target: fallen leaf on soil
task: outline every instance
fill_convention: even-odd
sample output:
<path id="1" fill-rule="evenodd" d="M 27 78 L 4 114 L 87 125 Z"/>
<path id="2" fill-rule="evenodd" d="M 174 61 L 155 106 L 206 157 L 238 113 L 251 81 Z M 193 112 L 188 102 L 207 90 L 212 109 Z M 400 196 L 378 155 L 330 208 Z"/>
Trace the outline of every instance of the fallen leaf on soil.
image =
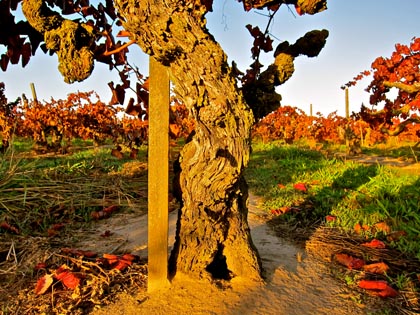
<path id="1" fill-rule="evenodd" d="M 58 234 L 58 230 L 59 231 L 66 225 L 63 223 L 56 223 L 58 224 L 53 224 L 47 231 L 49 237 L 52 237 Z"/>
<path id="2" fill-rule="evenodd" d="M 122 271 L 132 264 L 132 263 L 133 262 L 129 261 L 123 259 L 120 259 L 117 264 L 112 268 L 115 269 Z"/>
<path id="3" fill-rule="evenodd" d="M 40 263 L 39 263 L 34 266 L 34 270 L 36 270 L 45 269 L 47 266 L 48 265 L 44 262 Z"/>
<path id="4" fill-rule="evenodd" d="M 92 251 L 87 251 L 78 249 L 70 248 L 62 248 L 61 251 L 65 254 L 72 255 L 80 257 L 81 256 L 89 258 L 93 258 L 97 256 L 97 253 Z"/>
<path id="5" fill-rule="evenodd" d="M 103 258 L 105 258 L 107 260 L 108 264 L 112 265 L 118 262 L 119 261 L 119 257 L 117 255 L 109 254 L 105 254 L 107 253 L 103 254 Z"/>
<path id="6" fill-rule="evenodd" d="M 1 228 L 9 232 L 16 234 L 20 234 L 20 233 L 19 229 L 15 227 L 4 221 L 0 223 L 0 228 Z"/>
<path id="7" fill-rule="evenodd" d="M 402 230 L 401 231 L 397 231 L 391 232 L 388 236 L 387 234 L 387 239 L 389 242 L 401 240 L 400 239 L 408 234 L 407 233 L 407 232 Z"/>
<path id="8" fill-rule="evenodd" d="M 111 151 L 111 155 L 117 158 L 117 159 L 121 159 L 123 158 L 123 154 L 120 150 L 116 149 L 112 149 Z"/>
<path id="9" fill-rule="evenodd" d="M 385 243 L 379 240 L 375 239 L 372 240 L 372 241 L 361 244 L 361 246 L 363 246 L 373 248 L 382 249 L 386 248 L 386 247 Z"/>
<path id="10" fill-rule="evenodd" d="M 347 254 L 338 253 L 334 255 L 337 262 L 345 266 L 350 269 L 361 269 L 365 264 L 364 260 L 362 259 L 356 258 Z"/>
<path id="11" fill-rule="evenodd" d="M 354 231 L 358 234 L 362 234 L 364 232 L 369 230 L 371 228 L 367 225 L 363 225 L 363 226 L 359 223 L 357 223 L 354 227 Z"/>
<path id="12" fill-rule="evenodd" d="M 390 227 L 387 223 L 383 222 L 379 222 L 374 225 L 376 232 L 382 232 L 386 234 L 390 233 L 391 232 L 391 228 Z"/>
<path id="13" fill-rule="evenodd" d="M 297 184 L 293 184 L 295 185 L 293 186 L 295 190 L 298 190 L 303 192 L 307 192 L 307 188 L 305 184 L 303 183 L 295 183 Z"/>
<path id="14" fill-rule="evenodd" d="M 358 283 L 359 287 L 367 290 L 370 290 L 372 294 L 377 296 L 384 297 L 395 297 L 399 294 L 396 290 L 389 286 L 387 282 L 382 280 L 362 280 Z"/>
<path id="15" fill-rule="evenodd" d="M 47 274 L 37 280 L 37 283 L 35 289 L 35 294 L 40 295 L 45 293 L 52 284 L 53 282 L 53 277 L 51 274 Z"/>
<path id="16" fill-rule="evenodd" d="M 278 186 L 277 187 L 280 189 L 284 189 L 286 186 L 280 183 L 276 185 Z"/>
<path id="17" fill-rule="evenodd" d="M 103 237 L 109 237 L 113 234 L 110 230 L 107 230 L 99 236 Z"/>
<path id="18" fill-rule="evenodd" d="M 121 258 L 128 261 L 132 262 L 136 260 L 138 260 L 139 257 L 135 255 L 131 254 L 123 254 Z"/>
<path id="19" fill-rule="evenodd" d="M 111 215 L 111 213 L 117 210 L 118 208 L 118 206 L 114 205 L 103 209 L 104 210 L 99 211 L 95 211 L 91 212 L 91 217 L 96 220 L 107 218 Z"/>
<path id="20" fill-rule="evenodd" d="M 281 215 L 291 211 L 291 207 L 285 206 L 283 207 L 281 207 L 276 209 L 272 209 L 271 212 L 272 214 L 277 215 Z"/>
<path id="21" fill-rule="evenodd" d="M 375 274 L 384 274 L 389 271 L 389 266 L 383 262 L 378 262 L 380 263 L 374 263 L 366 265 L 363 266 L 363 270 L 366 272 L 372 273 Z"/>
<path id="22" fill-rule="evenodd" d="M 55 272 L 54 277 L 58 280 L 62 282 L 64 286 L 68 288 L 73 290 L 78 286 L 80 282 L 80 278 L 79 278 L 65 265 L 60 266 Z"/>
<path id="23" fill-rule="evenodd" d="M 332 215 L 327 215 L 325 218 L 327 219 L 325 220 L 329 222 L 336 221 L 337 217 Z"/>

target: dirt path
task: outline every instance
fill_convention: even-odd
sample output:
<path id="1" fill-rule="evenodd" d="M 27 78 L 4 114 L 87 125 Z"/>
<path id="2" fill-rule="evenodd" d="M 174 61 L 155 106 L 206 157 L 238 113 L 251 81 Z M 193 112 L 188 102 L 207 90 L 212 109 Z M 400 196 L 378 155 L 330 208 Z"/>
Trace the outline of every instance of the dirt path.
<path id="1" fill-rule="evenodd" d="M 352 314 L 366 314 L 366 306 L 359 305 L 352 298 L 353 296 L 346 286 L 333 279 L 329 274 L 326 266 L 306 254 L 304 249 L 278 238 L 262 218 L 257 199 L 252 197 L 250 203 L 249 220 L 253 239 L 260 253 L 262 259 L 266 281 L 265 283 L 250 283 L 243 279 L 234 279 L 228 286 L 223 288 L 207 283 L 189 279 L 183 276 L 178 276 L 173 280 L 170 288 L 152 294 L 142 293 L 135 297 L 123 294 L 119 296 L 119 300 L 114 304 L 98 310 L 92 313 L 98 315 L 163 314 L 167 315 L 184 314 L 262 314 L 266 315 L 273 314 L 299 315 L 312 314 L 333 314 L 337 315 Z M 95 240 L 90 238 L 81 244 L 87 249 L 92 246 L 97 251 L 108 252 L 113 249 L 133 252 L 143 257 L 147 256 L 147 216 L 143 216 L 133 220 L 121 216 L 103 223 L 93 235 L 107 229 L 114 233 L 114 242 L 104 241 L 102 237 Z M 176 211 L 169 214 L 170 222 L 170 245 L 174 240 Z"/>

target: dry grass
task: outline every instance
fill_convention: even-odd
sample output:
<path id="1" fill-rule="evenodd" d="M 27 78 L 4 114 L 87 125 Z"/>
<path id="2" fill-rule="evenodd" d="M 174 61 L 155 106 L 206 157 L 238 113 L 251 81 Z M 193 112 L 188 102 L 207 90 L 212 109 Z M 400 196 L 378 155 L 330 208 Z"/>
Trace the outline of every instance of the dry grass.
<path id="1" fill-rule="evenodd" d="M 405 274 L 404 278 L 400 278 L 401 283 L 397 284 L 402 287 L 399 290 L 399 294 L 395 301 L 394 306 L 401 314 L 412 315 L 420 313 L 420 294 L 416 288 L 420 287 L 420 281 L 418 273 L 420 269 L 420 262 L 416 259 L 406 256 L 397 250 L 389 249 L 380 249 L 363 246 L 361 244 L 366 242 L 366 239 L 353 233 L 348 234 L 337 228 L 319 227 L 306 243 L 306 248 L 309 253 L 328 262 L 334 262 L 334 255 L 340 253 L 345 253 L 355 257 L 364 259 L 367 263 L 384 262 L 391 268 L 388 275 L 381 276 L 375 275 L 366 275 L 364 272 L 355 270 L 347 271 L 353 273 L 355 278 L 370 277 L 376 279 L 389 280 L 392 275 L 401 274 Z"/>

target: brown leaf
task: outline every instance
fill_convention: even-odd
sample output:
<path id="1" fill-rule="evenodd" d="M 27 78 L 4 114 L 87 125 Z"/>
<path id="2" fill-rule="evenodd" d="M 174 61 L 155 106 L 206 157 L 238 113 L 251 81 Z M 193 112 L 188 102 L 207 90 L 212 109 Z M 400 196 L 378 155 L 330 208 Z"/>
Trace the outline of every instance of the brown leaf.
<path id="1" fill-rule="evenodd" d="M 16 234 L 20 234 L 20 233 L 19 229 L 15 227 L 4 221 L 0 223 L 0 228 L 12 233 Z"/>
<path id="2" fill-rule="evenodd" d="M 118 159 L 122 159 L 124 156 L 122 152 L 120 150 L 116 149 L 112 149 L 111 151 L 111 155 L 117 158 Z"/>
<path id="3" fill-rule="evenodd" d="M 79 257 L 83 257 L 92 258 L 97 256 L 97 253 L 92 251 L 88 251 L 72 248 L 63 248 L 62 247 L 61 252 L 65 254 L 72 255 Z"/>
<path id="4" fill-rule="evenodd" d="M 363 266 L 363 270 L 366 272 L 372 273 L 375 274 L 384 274 L 388 272 L 389 268 L 389 266 L 383 262 L 378 262 L 380 263 L 374 263 L 366 265 Z"/>
<path id="5" fill-rule="evenodd" d="M 364 260 L 362 259 L 356 258 L 347 254 L 340 253 L 336 253 L 338 254 L 335 254 L 335 259 L 336 259 L 338 263 L 345 266 L 350 269 L 361 269 L 365 264 Z"/>
<path id="6" fill-rule="evenodd" d="M 38 295 L 44 294 L 52 284 L 53 282 L 53 277 L 51 274 L 47 274 L 37 280 L 37 283 L 35 289 L 35 294 Z"/>
<path id="7" fill-rule="evenodd" d="M 408 234 L 407 233 L 407 232 L 402 230 L 401 231 L 397 231 L 391 232 L 388 236 L 387 234 L 387 239 L 389 242 L 401 240 L 400 239 Z"/>
<path id="8" fill-rule="evenodd" d="M 118 210 L 119 207 L 117 205 L 113 205 L 108 207 L 107 207 L 103 209 L 103 213 L 104 212 L 108 214 L 110 214 L 115 211 Z"/>

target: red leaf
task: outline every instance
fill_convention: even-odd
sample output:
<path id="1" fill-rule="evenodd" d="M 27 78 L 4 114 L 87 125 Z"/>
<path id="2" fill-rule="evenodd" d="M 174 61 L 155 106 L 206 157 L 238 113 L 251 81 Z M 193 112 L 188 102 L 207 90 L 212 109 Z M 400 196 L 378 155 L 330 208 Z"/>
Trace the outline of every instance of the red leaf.
<path id="1" fill-rule="evenodd" d="M 35 294 L 40 295 L 45 293 L 52 284 L 53 282 L 53 278 L 51 274 L 47 274 L 37 280 L 37 283 L 35 289 Z"/>
<path id="2" fill-rule="evenodd" d="M 349 269 L 361 269 L 365 264 L 364 260 L 362 259 L 356 258 L 346 254 L 339 253 L 335 254 L 335 258 L 339 264 L 346 266 Z"/>
<path id="3" fill-rule="evenodd" d="M 305 184 L 303 183 L 297 183 L 293 185 L 294 189 L 304 192 L 307 192 L 307 188 Z"/>
<path id="4" fill-rule="evenodd" d="M 120 259 L 117 264 L 112 268 L 115 269 L 122 271 L 132 264 L 131 261 L 127 261 L 127 260 Z"/>
<path id="5" fill-rule="evenodd" d="M 326 217 L 326 221 L 330 222 L 335 221 L 336 221 L 337 217 L 332 215 L 327 215 Z"/>
<path id="6" fill-rule="evenodd" d="M 65 265 L 64 265 L 59 268 L 56 271 L 54 275 L 55 278 L 63 283 L 64 286 L 68 288 L 74 290 L 80 283 L 80 279 L 70 270 L 66 268 L 69 268 Z"/>
<path id="7" fill-rule="evenodd" d="M 284 206 L 276 209 L 272 209 L 271 212 L 272 214 L 277 215 L 281 215 L 289 212 L 293 209 L 292 208 L 287 206 Z"/>
<path id="8" fill-rule="evenodd" d="M 410 48 L 411 50 L 415 52 L 420 51 L 420 38 L 417 38 L 411 43 Z"/>
<path id="9" fill-rule="evenodd" d="M 121 258 L 124 260 L 132 262 L 138 259 L 138 256 L 131 254 L 124 254 Z"/>
<path id="10" fill-rule="evenodd" d="M 361 244 L 363 246 L 373 248 L 382 249 L 386 248 L 386 244 L 381 241 L 376 239 L 373 239 L 372 241 Z"/>
<path id="11" fill-rule="evenodd" d="M 362 280 L 358 283 L 359 287 L 364 289 L 371 290 L 373 294 L 382 297 L 395 297 L 399 294 L 396 290 L 389 286 L 387 282 L 382 280 Z"/>
<path id="12" fill-rule="evenodd" d="M 105 254 L 107 253 L 103 254 L 103 258 L 105 258 L 108 264 L 111 265 L 112 265 L 118 262 L 119 261 L 119 257 L 117 255 L 109 254 Z"/>
<path id="13" fill-rule="evenodd" d="M 385 281 L 381 280 L 361 280 L 358 285 L 359 285 L 360 288 L 371 290 L 385 290 L 388 285 L 389 284 Z"/>

